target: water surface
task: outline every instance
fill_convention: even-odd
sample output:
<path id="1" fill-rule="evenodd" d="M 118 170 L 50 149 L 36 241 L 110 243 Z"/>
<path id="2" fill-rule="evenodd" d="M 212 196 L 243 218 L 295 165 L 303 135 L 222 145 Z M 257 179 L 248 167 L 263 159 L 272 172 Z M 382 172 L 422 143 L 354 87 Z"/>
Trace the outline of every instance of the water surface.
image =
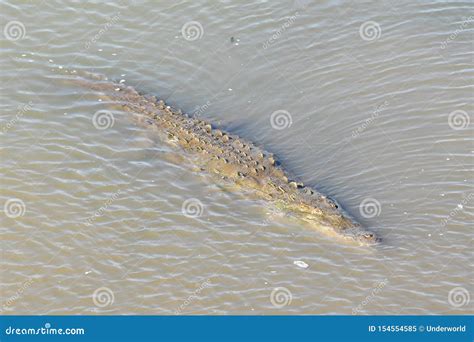
<path id="1" fill-rule="evenodd" d="M 282 2 L 121 2 L 115 3 L 3 2 L 1 6 L 2 45 L 1 62 L 1 207 L 1 310 L 8 314 L 454 314 L 473 312 L 469 299 L 472 294 L 473 145 L 472 115 L 473 111 L 472 2 L 365 2 L 331 1 L 317 5 L 308 1 Z M 99 101 L 99 94 L 60 81 L 80 71 L 97 72 L 162 98 L 169 104 L 198 115 L 275 153 L 292 175 L 337 200 L 357 220 L 383 238 L 382 245 L 370 249 L 340 244 L 270 210 L 264 203 L 224 188 L 177 160 L 165 145 L 130 121 L 128 115 Z M 113 121 L 98 129 L 93 114 L 107 109 L 113 113 Z M 288 121 L 271 121 L 275 111 Z M 198 213 L 182 211 L 185 202 Z"/>

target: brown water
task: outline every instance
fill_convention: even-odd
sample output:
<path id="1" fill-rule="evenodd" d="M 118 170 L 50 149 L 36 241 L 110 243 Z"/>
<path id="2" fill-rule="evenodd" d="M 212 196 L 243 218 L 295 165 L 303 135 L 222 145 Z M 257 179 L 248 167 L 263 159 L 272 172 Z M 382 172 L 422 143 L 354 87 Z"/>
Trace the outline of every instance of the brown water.
<path id="1" fill-rule="evenodd" d="M 61 2 L 2 2 L 0 14 L 2 31 L 1 150 L 1 307 L 3 314 L 442 314 L 473 313 L 472 230 L 474 216 L 473 161 L 473 16 L 473 2 L 349 2 L 331 1 L 321 5 L 302 1 L 290 2 L 144 2 L 65 5 Z M 337 200 L 356 219 L 383 238 L 383 243 L 372 249 L 343 245 L 269 209 L 265 204 L 219 186 L 178 159 L 154 137 L 131 123 L 126 114 L 99 102 L 99 94 L 65 84 L 60 80 L 79 71 L 97 72 L 163 98 L 172 105 L 202 117 L 275 153 L 293 175 Z"/>

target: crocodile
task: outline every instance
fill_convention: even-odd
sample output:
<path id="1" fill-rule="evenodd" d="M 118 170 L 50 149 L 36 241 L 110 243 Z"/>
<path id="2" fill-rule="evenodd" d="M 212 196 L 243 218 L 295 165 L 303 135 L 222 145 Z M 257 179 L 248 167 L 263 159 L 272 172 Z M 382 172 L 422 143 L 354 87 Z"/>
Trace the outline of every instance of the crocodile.
<path id="1" fill-rule="evenodd" d="M 116 82 L 98 74 L 85 73 L 68 79 L 75 84 L 97 92 L 104 98 L 125 111 L 133 114 L 137 123 L 154 131 L 167 142 L 194 156 L 200 170 L 204 170 L 238 186 L 251 191 L 260 198 L 272 202 L 277 207 L 309 224 L 325 234 L 358 245 L 369 246 L 379 243 L 380 239 L 376 234 L 365 229 L 348 215 L 335 201 L 301 182 L 291 179 L 273 154 L 238 136 L 225 131 L 200 118 L 183 113 L 151 95 L 143 94 L 122 81 Z"/>

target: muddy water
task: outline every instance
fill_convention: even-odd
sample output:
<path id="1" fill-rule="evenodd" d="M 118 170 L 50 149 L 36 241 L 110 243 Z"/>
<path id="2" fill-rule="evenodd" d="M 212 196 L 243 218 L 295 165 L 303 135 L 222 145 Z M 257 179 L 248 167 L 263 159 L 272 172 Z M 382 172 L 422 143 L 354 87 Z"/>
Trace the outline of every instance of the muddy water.
<path id="1" fill-rule="evenodd" d="M 251 3 L 144 2 L 65 5 L 61 2 L 26 2 L 19 4 L 7 1 L 1 4 L 2 47 L 1 60 L 1 222 L 1 309 L 5 314 L 387 314 L 472 313 L 472 230 L 474 200 L 472 170 L 474 154 L 472 60 L 473 19 L 471 2 L 380 2 L 356 4 L 336 1 L 316 5 L 307 1 Z M 184 111 L 198 115 L 275 153 L 292 175 L 337 200 L 357 220 L 383 238 L 383 244 L 371 249 L 340 244 L 272 210 L 264 203 L 227 188 L 196 172 L 153 136 L 131 122 L 127 114 L 104 103 L 99 94 L 65 84 L 62 79 L 81 71 L 98 72 L 161 98 Z"/>

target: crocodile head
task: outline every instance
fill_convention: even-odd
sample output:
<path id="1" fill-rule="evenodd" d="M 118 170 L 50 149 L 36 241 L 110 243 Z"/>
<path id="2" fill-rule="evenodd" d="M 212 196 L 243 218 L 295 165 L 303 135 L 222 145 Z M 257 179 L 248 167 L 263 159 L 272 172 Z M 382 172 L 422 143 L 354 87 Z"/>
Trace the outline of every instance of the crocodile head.
<path id="1" fill-rule="evenodd" d="M 372 232 L 366 230 L 343 213 L 340 208 L 333 200 L 325 198 L 320 198 L 316 204 L 313 200 L 309 203 L 305 201 L 288 205 L 287 208 L 297 216 L 326 235 L 340 239 L 344 241 L 358 245 L 369 246 L 379 243 L 381 240 Z"/>
<path id="2" fill-rule="evenodd" d="M 342 232 L 343 237 L 360 245 L 367 246 L 374 245 L 380 242 L 381 240 L 380 238 L 376 236 L 373 232 L 371 232 L 364 230 L 357 226 L 356 227 L 347 229 L 345 232 Z"/>

